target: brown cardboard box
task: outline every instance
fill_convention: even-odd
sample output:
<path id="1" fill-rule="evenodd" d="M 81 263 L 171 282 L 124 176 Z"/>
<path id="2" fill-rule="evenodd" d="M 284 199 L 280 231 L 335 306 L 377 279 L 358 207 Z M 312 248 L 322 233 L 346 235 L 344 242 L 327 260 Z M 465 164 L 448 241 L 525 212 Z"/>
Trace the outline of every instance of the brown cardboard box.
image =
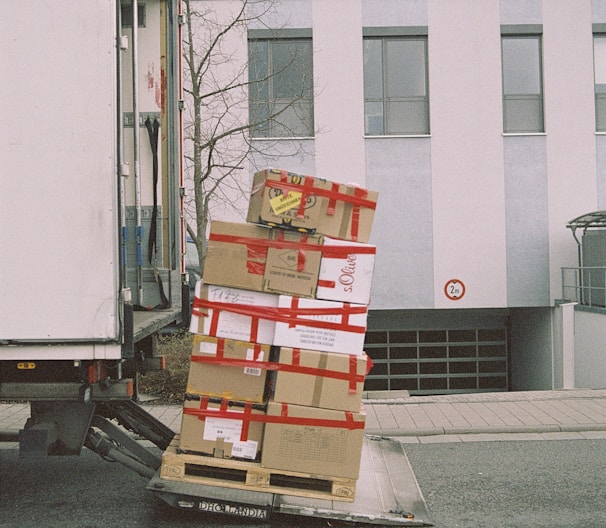
<path id="1" fill-rule="evenodd" d="M 361 403 L 365 376 L 367 372 L 368 359 L 365 354 L 360 356 L 344 354 L 295 349 L 288 347 L 280 347 L 279 352 L 279 357 L 277 361 L 281 367 L 276 371 L 272 382 L 273 388 L 273 400 L 277 402 L 330 409 L 359 412 Z"/>
<path id="2" fill-rule="evenodd" d="M 349 185 L 329 181 L 276 169 L 265 169 L 254 174 L 247 218 L 247 222 L 264 224 L 297 230 L 303 230 L 320 233 L 331 237 L 365 243 L 369 240 L 378 196 L 377 192 Z"/>
<path id="3" fill-rule="evenodd" d="M 220 338 L 216 338 L 195 333 L 186 391 L 190 394 L 204 395 L 243 401 L 263 402 L 266 398 L 266 392 L 267 370 L 260 364 L 269 360 L 271 346 Z"/>
<path id="4" fill-rule="evenodd" d="M 265 468 L 299 472 L 320 476 L 327 476 L 357 479 L 359 475 L 360 463 L 364 434 L 365 415 L 364 411 L 356 413 L 269 402 L 267 409 L 268 420 L 262 449 L 261 464 Z"/>
<path id="5" fill-rule="evenodd" d="M 264 423 L 246 417 L 253 415 L 265 415 L 264 411 L 255 407 L 245 407 L 243 403 L 232 400 L 210 401 L 203 397 L 197 400 L 195 396 L 186 395 L 186 399 L 184 403 L 179 448 L 185 451 L 206 454 L 219 458 L 240 458 L 254 460 L 260 452 L 264 431 Z"/>
<path id="6" fill-rule="evenodd" d="M 204 283 L 264 292 L 281 293 L 310 297 L 315 297 L 321 261 L 321 252 L 322 236 L 291 231 L 279 230 L 257 225 L 212 221 L 203 276 Z"/>

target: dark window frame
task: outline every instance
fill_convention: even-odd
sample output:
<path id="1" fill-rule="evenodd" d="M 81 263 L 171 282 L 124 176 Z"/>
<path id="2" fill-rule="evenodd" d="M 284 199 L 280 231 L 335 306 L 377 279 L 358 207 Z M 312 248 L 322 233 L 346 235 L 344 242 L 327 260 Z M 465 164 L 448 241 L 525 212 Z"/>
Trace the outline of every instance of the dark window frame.
<path id="1" fill-rule="evenodd" d="M 259 123 L 250 129 L 251 139 L 277 139 L 314 138 L 313 42 L 311 30 L 299 29 L 290 30 L 249 30 L 248 35 L 249 73 L 249 123 Z M 280 51 L 284 52 L 284 43 L 291 48 L 292 63 L 288 63 L 281 69 L 275 69 L 275 64 L 279 63 Z M 302 64 L 295 58 L 300 49 L 305 53 Z M 287 76 L 298 77 L 290 67 L 299 68 L 300 78 L 295 80 Z M 266 56 L 252 56 L 256 53 L 264 52 Z M 287 84 L 277 84 L 286 79 Z"/>
<path id="2" fill-rule="evenodd" d="M 501 26 L 502 89 L 503 129 L 504 134 L 540 134 L 545 133 L 545 113 L 543 44 L 542 27 L 535 25 Z M 516 81 L 508 76 L 509 67 L 506 63 L 506 57 L 505 42 L 515 40 L 531 40 L 537 42 L 536 71 L 527 73 L 532 76 L 535 72 L 538 76 L 538 91 L 516 92 L 509 92 L 506 87 L 509 82 Z M 534 118 L 534 125 L 529 121 Z"/>
<path id="3" fill-rule="evenodd" d="M 595 114 L 595 128 L 596 132 L 606 132 L 606 83 L 597 83 L 596 67 L 598 58 L 596 52 L 596 40 L 598 39 L 603 40 L 606 44 L 606 24 L 594 24 L 593 41 L 593 53 L 594 75 L 594 92 Z M 604 50 L 603 62 L 606 63 L 606 46 Z"/>
<path id="4" fill-rule="evenodd" d="M 430 134 L 428 39 L 427 27 L 388 27 L 363 29 L 364 51 L 364 100 L 365 136 L 417 136 Z M 391 74 L 395 77 L 405 75 L 405 72 L 392 72 L 387 60 L 392 57 L 389 50 L 390 45 L 401 43 L 417 43 L 422 43 L 422 79 L 411 76 L 412 81 L 406 84 L 411 85 L 416 84 L 417 91 L 422 84 L 421 93 L 393 95 L 389 93 Z M 376 62 L 370 59 L 370 55 L 373 51 L 370 47 L 370 42 L 378 42 L 380 46 L 380 79 L 370 77 L 370 69 L 377 66 Z M 370 83 L 379 85 L 379 93 L 370 94 Z"/>

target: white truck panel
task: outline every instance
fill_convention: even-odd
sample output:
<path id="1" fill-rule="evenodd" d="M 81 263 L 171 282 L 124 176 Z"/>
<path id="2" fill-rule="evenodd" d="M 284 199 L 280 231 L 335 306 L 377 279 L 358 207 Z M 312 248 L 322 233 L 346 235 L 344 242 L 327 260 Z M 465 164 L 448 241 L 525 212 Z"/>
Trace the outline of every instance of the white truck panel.
<path id="1" fill-rule="evenodd" d="M 0 361 L 19 361 L 25 358 L 29 361 L 58 360 L 74 361 L 75 360 L 113 360 L 120 359 L 121 355 L 121 344 L 87 343 L 79 343 L 75 344 L 59 345 L 51 347 L 47 346 L 33 345 L 8 346 L 0 347 Z"/>
<path id="2" fill-rule="evenodd" d="M 116 117 L 115 5 L 113 0 L 19 2 L 19 10 L 10 2 L 0 2 L 0 54 L 4 80 L 0 105 L 3 124 L 0 134 L 2 167 L 0 201 L 0 244 L 3 254 L 0 264 L 0 340 L 115 341 L 119 334 L 119 308 L 116 148 Z"/>

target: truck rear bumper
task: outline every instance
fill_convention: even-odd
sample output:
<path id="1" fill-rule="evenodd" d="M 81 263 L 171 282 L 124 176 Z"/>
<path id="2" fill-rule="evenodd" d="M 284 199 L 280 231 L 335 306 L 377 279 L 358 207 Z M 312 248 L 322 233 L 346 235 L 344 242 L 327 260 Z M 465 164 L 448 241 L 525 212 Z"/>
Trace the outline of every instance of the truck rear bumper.
<path id="1" fill-rule="evenodd" d="M 131 399 L 133 395 L 133 379 L 124 379 L 119 381 L 113 381 L 109 384 L 99 383 L 91 384 L 62 382 L 56 383 L 0 383 L 0 399 L 32 401 L 44 401 L 48 400 L 61 401 L 85 401 L 98 402 Z"/>
<path id="2" fill-rule="evenodd" d="M 84 342 L 62 343 L 45 342 L 43 343 L 19 343 L 4 345 L 0 345 L 0 361 L 6 360 L 29 361 L 54 360 L 115 360 L 121 358 L 121 345 L 115 342 L 107 343 Z"/>

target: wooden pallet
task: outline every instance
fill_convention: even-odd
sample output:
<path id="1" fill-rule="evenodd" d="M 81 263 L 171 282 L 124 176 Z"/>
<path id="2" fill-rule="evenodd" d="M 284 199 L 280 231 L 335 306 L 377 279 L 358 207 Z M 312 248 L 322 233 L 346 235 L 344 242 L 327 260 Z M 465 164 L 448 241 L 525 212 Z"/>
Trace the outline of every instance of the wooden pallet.
<path id="1" fill-rule="evenodd" d="M 265 492 L 319 499 L 354 502 L 356 490 L 356 480 L 339 477 L 331 477 L 288 471 L 264 468 L 257 462 L 219 458 L 187 453 L 178 452 L 179 439 L 178 434 L 163 454 L 160 478 L 170 480 L 253 491 Z"/>

